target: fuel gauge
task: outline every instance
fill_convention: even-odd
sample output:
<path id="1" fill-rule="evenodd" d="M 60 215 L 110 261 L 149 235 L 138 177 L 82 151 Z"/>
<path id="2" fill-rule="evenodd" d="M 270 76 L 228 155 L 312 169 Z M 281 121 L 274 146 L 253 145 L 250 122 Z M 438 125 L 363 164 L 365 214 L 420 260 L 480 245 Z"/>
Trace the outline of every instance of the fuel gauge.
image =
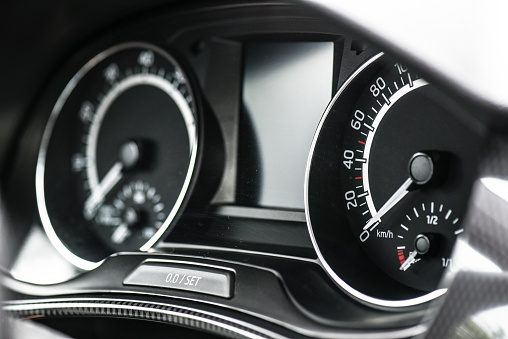
<path id="1" fill-rule="evenodd" d="M 460 221 L 455 212 L 443 203 L 429 202 L 411 208 L 403 217 L 399 224 L 395 225 L 385 232 L 389 236 L 394 238 L 394 248 L 392 254 L 392 261 L 386 267 L 386 272 L 395 279 L 409 286 L 429 291 L 435 289 L 441 278 L 444 270 L 452 264 L 451 254 L 456 236 L 463 231 L 460 227 Z"/>

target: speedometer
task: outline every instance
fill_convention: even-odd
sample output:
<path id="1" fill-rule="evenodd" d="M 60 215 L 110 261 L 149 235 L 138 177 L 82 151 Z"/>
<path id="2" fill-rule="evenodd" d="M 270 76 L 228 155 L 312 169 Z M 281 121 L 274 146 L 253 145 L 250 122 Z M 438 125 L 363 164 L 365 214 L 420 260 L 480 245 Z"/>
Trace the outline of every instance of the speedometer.
<path id="1" fill-rule="evenodd" d="M 148 250 L 176 220 L 187 199 L 198 157 L 198 117 L 200 106 L 187 75 L 173 57 L 160 48 L 144 43 L 127 43 L 115 46 L 97 55 L 78 71 L 63 91 L 54 107 L 46 128 L 39 153 L 36 177 L 37 200 L 42 223 L 50 239 L 58 250 L 76 266 L 86 269 L 94 268 L 106 255 L 119 251 Z"/>
<path id="2" fill-rule="evenodd" d="M 359 299 L 379 305 L 403 306 L 421 303 L 442 294 L 439 283 L 444 270 L 453 264 L 450 257 L 456 237 L 463 231 L 460 223 L 473 176 L 471 167 L 463 164 L 473 163 L 478 152 L 478 140 L 470 137 L 472 126 L 465 125 L 458 117 L 465 112 L 448 98 L 402 64 L 380 54 L 363 65 L 341 88 L 327 109 L 316 134 L 308 164 L 306 195 L 307 218 L 314 245 L 327 271 L 338 284 Z"/>

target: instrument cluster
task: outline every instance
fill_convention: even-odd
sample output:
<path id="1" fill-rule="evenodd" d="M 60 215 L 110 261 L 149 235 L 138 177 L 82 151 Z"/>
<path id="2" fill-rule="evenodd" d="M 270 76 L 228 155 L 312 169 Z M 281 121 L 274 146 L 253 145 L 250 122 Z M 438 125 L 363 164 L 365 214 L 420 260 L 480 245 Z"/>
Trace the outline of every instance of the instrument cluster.
<path id="1" fill-rule="evenodd" d="M 19 231 L 9 287 L 23 296 L 75 297 L 87 296 L 115 298 L 119 295 L 170 301 L 179 307 L 201 305 L 260 319 L 292 333 L 321 337 L 347 336 L 365 327 L 387 337 L 405 337 L 409 328 L 416 336 L 424 310 L 448 291 L 441 278 L 454 266 L 453 248 L 465 231 L 464 222 L 484 139 L 483 128 L 466 109 L 418 71 L 344 30 L 342 25 L 301 4 L 246 3 L 242 6 L 205 6 L 196 11 L 185 7 L 150 15 L 148 19 L 126 22 L 71 51 L 45 85 L 19 140 L 25 151 L 16 153 L 5 189 L 7 200 L 23 202 L 11 209 Z M 38 280 L 37 265 L 59 274 Z"/>

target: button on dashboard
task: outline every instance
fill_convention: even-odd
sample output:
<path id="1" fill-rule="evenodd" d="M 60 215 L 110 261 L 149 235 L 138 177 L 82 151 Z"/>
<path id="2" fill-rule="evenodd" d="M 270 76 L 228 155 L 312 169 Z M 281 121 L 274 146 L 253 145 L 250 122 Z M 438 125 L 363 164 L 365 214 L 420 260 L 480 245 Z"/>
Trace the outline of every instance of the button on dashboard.
<path id="1" fill-rule="evenodd" d="M 132 285 L 173 289 L 182 290 L 206 294 L 230 299 L 233 295 L 233 272 L 228 270 L 203 266 L 183 264 L 167 263 L 153 263 L 145 263 L 136 268 L 124 281 L 124 285 Z"/>

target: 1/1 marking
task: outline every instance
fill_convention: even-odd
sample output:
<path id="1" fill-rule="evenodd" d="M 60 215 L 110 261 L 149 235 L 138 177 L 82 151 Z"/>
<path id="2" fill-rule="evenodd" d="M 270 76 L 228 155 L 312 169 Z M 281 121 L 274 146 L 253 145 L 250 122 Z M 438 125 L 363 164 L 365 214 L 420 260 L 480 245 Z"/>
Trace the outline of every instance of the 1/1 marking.
<path id="1" fill-rule="evenodd" d="M 442 258 L 442 267 L 445 268 L 449 267 L 453 265 L 453 262 L 451 258 Z"/>

